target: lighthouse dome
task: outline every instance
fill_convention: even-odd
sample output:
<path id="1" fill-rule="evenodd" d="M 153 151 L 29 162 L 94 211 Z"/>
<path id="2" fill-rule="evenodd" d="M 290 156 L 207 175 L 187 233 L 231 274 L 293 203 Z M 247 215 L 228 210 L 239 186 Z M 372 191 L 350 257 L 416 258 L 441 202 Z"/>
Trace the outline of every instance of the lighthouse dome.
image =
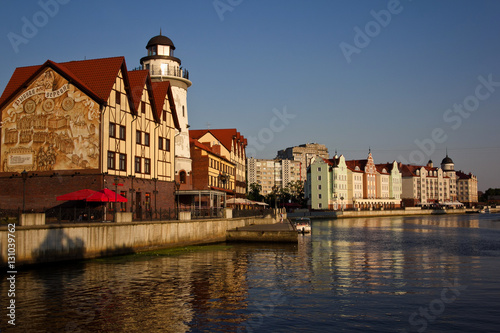
<path id="1" fill-rule="evenodd" d="M 175 50 L 175 47 L 173 43 L 170 38 L 167 37 L 160 34 L 156 36 L 151 38 L 148 43 L 146 47 L 148 49 L 152 46 L 161 45 L 166 46 L 170 46 L 172 50 Z"/>

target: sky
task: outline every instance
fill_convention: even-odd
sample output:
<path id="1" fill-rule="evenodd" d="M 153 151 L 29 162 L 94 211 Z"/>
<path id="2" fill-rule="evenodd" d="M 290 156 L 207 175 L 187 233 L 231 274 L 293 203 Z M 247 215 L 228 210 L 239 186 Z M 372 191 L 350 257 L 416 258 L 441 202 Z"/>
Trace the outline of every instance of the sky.
<path id="1" fill-rule="evenodd" d="M 3 91 L 15 68 L 42 64 L 48 59 L 58 62 L 124 56 L 129 70 L 139 66 L 148 40 L 161 32 L 175 43 L 175 54 L 189 72 L 193 84 L 187 92 L 190 129 L 213 128 L 235 128 L 248 139 L 247 154 L 257 158 L 274 158 L 278 150 L 301 144 L 314 142 L 327 145 L 330 155 L 342 154 L 348 159 L 365 159 L 370 150 L 376 163 L 397 161 L 423 165 L 430 159 L 438 166 L 447 153 L 455 164 L 455 169 L 478 176 L 479 189 L 500 188 L 500 42 L 500 0 L 314 0 L 189 0 L 138 1 L 54 0 L 26 1 L 0 0 L 0 91 Z"/>

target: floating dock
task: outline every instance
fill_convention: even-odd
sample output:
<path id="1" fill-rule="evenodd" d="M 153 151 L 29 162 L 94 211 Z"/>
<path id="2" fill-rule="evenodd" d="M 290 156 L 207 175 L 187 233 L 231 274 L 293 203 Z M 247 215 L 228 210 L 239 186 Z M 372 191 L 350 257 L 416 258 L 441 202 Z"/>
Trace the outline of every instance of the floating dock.
<path id="1" fill-rule="evenodd" d="M 293 242 L 298 243 L 298 233 L 288 219 L 286 219 L 282 223 L 251 225 L 226 231 L 226 242 L 286 242 L 288 243 Z"/>

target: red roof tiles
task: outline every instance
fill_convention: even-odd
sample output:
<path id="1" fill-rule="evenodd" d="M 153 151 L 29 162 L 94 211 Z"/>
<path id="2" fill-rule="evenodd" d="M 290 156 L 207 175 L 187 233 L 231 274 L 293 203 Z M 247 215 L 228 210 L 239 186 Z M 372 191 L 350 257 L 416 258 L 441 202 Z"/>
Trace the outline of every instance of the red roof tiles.
<path id="1" fill-rule="evenodd" d="M 233 128 L 234 129 L 214 129 L 192 130 L 189 131 L 191 138 L 198 139 L 204 135 L 209 132 L 220 141 L 223 146 L 229 151 L 232 151 L 232 143 L 233 139 L 240 142 L 244 147 L 247 146 L 247 141 L 237 130 Z"/>

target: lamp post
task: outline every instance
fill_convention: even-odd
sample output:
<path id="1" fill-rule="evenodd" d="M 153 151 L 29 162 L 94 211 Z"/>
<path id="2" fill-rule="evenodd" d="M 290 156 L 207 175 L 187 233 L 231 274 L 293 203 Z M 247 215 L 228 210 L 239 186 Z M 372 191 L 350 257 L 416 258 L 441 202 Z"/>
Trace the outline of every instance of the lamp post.
<path id="1" fill-rule="evenodd" d="M 130 212 L 133 213 L 134 211 L 134 191 L 135 193 L 134 185 L 134 181 L 135 175 L 130 175 L 128 176 L 131 180 L 131 189 L 130 187 L 129 191 L 131 195 L 131 201 Z"/>
<path id="2" fill-rule="evenodd" d="M 117 177 L 114 178 L 115 190 L 115 203 L 114 208 L 115 220 L 116 222 L 116 216 L 118 207 L 117 196 L 118 180 L 120 179 Z"/>
<path id="3" fill-rule="evenodd" d="M 27 174 L 26 170 L 23 170 L 23 172 L 21 172 L 21 174 L 23 182 L 23 206 L 22 213 L 26 212 L 25 211 L 25 199 L 26 185 L 26 181 L 28 177 L 28 172 Z"/>
<path id="4" fill-rule="evenodd" d="M 154 199 L 155 207 L 154 205 L 155 209 L 155 215 L 157 219 L 157 192 L 158 194 L 157 188 L 157 184 L 158 178 L 153 178 L 153 180 L 155 184 L 155 188 L 153 192 L 155 197 Z"/>

